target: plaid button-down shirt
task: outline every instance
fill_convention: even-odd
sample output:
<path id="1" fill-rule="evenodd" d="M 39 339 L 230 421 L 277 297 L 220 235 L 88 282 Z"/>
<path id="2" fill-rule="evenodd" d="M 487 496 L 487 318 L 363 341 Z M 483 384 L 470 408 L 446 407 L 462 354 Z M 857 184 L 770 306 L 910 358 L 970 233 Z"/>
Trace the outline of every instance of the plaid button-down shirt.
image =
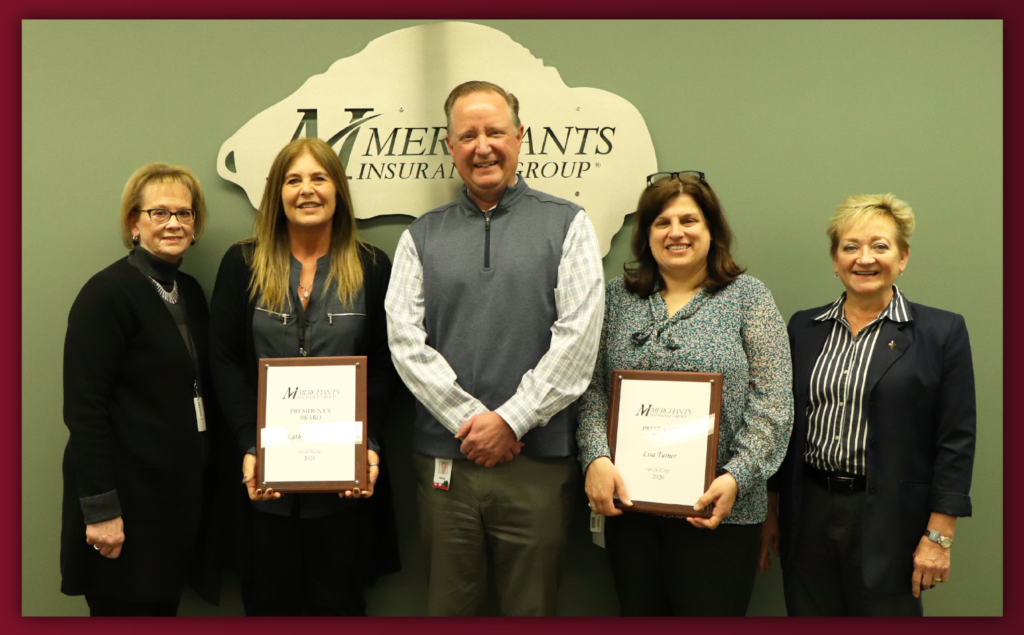
<path id="1" fill-rule="evenodd" d="M 523 376 L 515 395 L 495 410 L 520 438 L 534 427 L 546 424 L 551 417 L 568 406 L 581 395 L 588 386 L 596 357 L 604 309 L 603 268 L 595 230 L 587 215 L 581 210 L 575 216 L 563 242 L 561 259 L 558 268 L 558 282 L 554 295 L 558 318 L 551 328 L 552 335 L 549 350 L 534 368 Z M 423 268 L 410 232 L 405 230 L 396 249 L 390 285 L 385 304 L 388 322 L 389 344 L 396 369 L 407 387 L 438 421 L 454 433 L 472 416 L 488 412 L 489 408 L 459 385 L 455 372 L 439 352 L 426 344 L 427 333 L 424 324 Z"/>

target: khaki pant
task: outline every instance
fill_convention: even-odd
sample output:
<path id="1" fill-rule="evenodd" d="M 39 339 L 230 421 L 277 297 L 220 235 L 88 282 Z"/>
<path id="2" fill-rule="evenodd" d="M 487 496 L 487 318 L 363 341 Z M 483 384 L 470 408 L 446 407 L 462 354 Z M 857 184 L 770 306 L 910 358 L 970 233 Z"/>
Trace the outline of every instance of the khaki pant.
<path id="1" fill-rule="evenodd" d="M 427 553 L 428 615 L 476 615 L 487 597 L 487 549 L 492 553 L 501 610 L 504 615 L 554 615 L 572 503 L 576 498 L 579 474 L 576 458 L 535 458 L 519 455 L 511 461 L 487 468 L 465 460 L 453 460 L 449 491 L 433 488 L 434 458 L 415 453 L 414 464 L 417 476 L 417 496 L 422 536 Z"/>

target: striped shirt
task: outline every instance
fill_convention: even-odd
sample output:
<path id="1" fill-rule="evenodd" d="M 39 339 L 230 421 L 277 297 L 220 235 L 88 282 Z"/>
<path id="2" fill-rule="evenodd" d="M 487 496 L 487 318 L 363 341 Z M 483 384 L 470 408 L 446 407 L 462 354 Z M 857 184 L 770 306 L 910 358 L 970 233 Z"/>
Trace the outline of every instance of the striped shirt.
<path id="1" fill-rule="evenodd" d="M 822 314 L 813 319 L 817 321 L 833 320 L 833 327 L 815 364 L 810 381 L 810 406 L 805 463 L 820 470 L 865 476 L 868 419 L 866 408 L 868 401 L 865 386 L 869 369 L 883 320 L 895 322 L 908 322 L 912 319 L 902 293 L 894 286 L 893 298 L 877 317 L 854 336 L 844 313 L 845 292 Z"/>

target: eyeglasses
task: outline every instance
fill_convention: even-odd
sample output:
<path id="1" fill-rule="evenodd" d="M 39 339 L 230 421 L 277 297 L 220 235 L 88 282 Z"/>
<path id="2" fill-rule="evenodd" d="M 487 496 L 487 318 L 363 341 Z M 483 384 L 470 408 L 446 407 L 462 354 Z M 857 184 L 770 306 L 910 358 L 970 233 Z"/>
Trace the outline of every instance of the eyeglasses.
<path id="1" fill-rule="evenodd" d="M 699 181 L 707 185 L 704 173 L 699 171 L 691 170 L 676 172 L 659 172 L 652 174 L 647 177 L 647 187 L 650 187 L 661 181 L 673 178 L 682 182 L 682 176 L 693 176 L 698 177 Z"/>
<path id="2" fill-rule="evenodd" d="M 159 208 L 141 210 L 148 214 L 152 222 L 159 225 L 167 224 L 172 216 L 177 217 L 178 222 L 182 224 L 190 224 L 194 222 L 196 215 L 195 209 L 183 209 L 176 212 L 171 212 L 170 210 Z"/>

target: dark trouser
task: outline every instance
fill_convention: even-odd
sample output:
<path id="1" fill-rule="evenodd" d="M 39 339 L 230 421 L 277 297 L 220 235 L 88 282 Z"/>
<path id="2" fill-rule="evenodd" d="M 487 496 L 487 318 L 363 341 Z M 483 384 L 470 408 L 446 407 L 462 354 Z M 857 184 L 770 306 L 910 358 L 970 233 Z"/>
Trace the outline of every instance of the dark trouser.
<path id="1" fill-rule="evenodd" d="M 422 537 L 427 551 L 428 589 L 428 614 L 433 615 L 475 615 L 485 600 L 487 591 L 486 572 L 488 547 L 492 554 L 501 610 L 504 615 L 554 615 L 568 528 L 579 479 L 575 457 L 555 458 L 535 458 L 521 455 L 488 469 L 466 460 L 455 460 L 451 471 L 450 490 L 433 489 L 434 458 L 415 453 L 414 464 L 417 476 L 417 495 Z"/>
<path id="2" fill-rule="evenodd" d="M 354 616 L 365 615 L 365 604 L 357 566 L 357 554 L 362 547 L 358 540 L 359 507 L 351 507 L 322 518 L 305 519 L 275 515 L 253 510 L 252 514 L 253 560 L 251 577 L 242 584 L 243 605 L 247 616 L 286 616 L 319 615 Z"/>
<path id="3" fill-rule="evenodd" d="M 91 617 L 122 616 L 176 616 L 181 596 L 166 600 L 151 602 L 133 602 L 97 597 L 86 593 L 85 598 L 89 607 Z"/>
<path id="4" fill-rule="evenodd" d="M 814 480 L 803 477 L 799 543 L 792 545 L 788 563 L 783 572 L 785 600 L 789 616 L 921 616 L 923 612 L 921 599 L 913 597 L 908 579 L 906 593 L 890 594 L 873 593 L 865 587 L 862 565 L 862 547 L 865 492 L 833 493 Z"/>
<path id="5" fill-rule="evenodd" d="M 622 616 L 744 616 L 753 591 L 760 544 L 761 525 L 721 525 L 714 530 L 695 528 L 683 519 L 627 511 L 623 515 L 606 519 L 607 544 Z"/>

